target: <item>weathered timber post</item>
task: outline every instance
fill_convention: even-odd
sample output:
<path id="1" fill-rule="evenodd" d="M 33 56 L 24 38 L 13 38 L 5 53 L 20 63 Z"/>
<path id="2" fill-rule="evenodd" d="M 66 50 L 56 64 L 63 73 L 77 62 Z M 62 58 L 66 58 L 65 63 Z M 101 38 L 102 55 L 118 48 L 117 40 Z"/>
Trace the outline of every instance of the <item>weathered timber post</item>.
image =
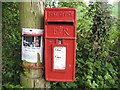
<path id="1" fill-rule="evenodd" d="M 21 2 L 20 5 L 20 17 L 21 29 L 24 28 L 42 29 L 43 29 L 43 18 L 44 10 L 44 6 L 43 2 L 39 0 L 38 2 L 34 2 L 31 0 L 31 2 Z M 44 78 L 44 69 L 41 68 L 37 69 L 23 68 L 24 72 L 23 70 L 23 74 L 22 72 L 20 78 L 21 85 L 25 87 L 26 88 L 50 88 L 50 83 L 45 81 Z M 25 61 L 23 61 L 23 66 L 35 66 L 39 67 L 40 66 L 44 66 L 43 63 L 40 62 L 40 56 L 38 53 L 38 58 L 37 63 L 33 63 Z"/>

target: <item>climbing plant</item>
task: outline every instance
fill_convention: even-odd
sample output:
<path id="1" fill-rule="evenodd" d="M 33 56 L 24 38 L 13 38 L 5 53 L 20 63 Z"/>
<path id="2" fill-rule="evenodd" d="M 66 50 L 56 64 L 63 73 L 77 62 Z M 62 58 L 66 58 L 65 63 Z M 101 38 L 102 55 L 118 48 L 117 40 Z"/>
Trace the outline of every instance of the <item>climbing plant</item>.
<path id="1" fill-rule="evenodd" d="M 117 88 L 118 86 L 118 79 L 119 63 L 118 63 L 120 58 L 119 57 L 120 54 L 117 49 L 119 48 L 118 44 L 119 40 L 119 36 L 120 34 L 117 27 L 118 23 L 117 19 L 111 16 L 111 5 L 110 5 L 106 3 L 99 2 L 95 3 L 91 3 L 90 5 L 86 5 L 86 4 L 82 2 L 78 3 L 69 3 L 63 2 L 65 3 L 60 3 L 60 7 L 67 7 L 76 8 L 77 12 L 77 46 L 76 50 L 77 54 L 76 61 L 76 81 L 72 83 L 66 82 L 67 83 L 60 82 L 62 83 L 55 83 L 57 82 L 52 83 L 54 89 L 55 88 L 82 88 L 86 89 L 93 88 Z M 114 47 L 115 45 L 116 49 Z"/>

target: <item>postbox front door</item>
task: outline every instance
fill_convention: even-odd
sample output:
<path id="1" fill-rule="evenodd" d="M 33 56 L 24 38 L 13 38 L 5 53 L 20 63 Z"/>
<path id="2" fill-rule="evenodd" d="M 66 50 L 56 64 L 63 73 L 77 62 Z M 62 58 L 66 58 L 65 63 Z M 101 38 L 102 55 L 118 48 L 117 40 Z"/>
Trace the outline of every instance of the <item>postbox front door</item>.
<path id="1" fill-rule="evenodd" d="M 75 9 L 71 8 L 46 8 L 45 11 L 45 18 L 44 16 L 45 28 L 44 26 L 45 30 L 45 76 L 46 80 L 51 81 L 71 82 L 73 82 L 75 78 L 75 69 L 76 51 L 76 13 Z"/>

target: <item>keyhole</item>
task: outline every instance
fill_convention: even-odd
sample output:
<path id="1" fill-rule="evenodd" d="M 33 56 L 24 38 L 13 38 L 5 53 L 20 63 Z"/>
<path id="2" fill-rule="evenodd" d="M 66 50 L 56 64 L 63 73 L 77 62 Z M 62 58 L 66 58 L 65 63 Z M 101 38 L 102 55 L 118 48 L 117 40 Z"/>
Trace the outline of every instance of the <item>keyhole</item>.
<path id="1" fill-rule="evenodd" d="M 58 39 L 58 43 L 61 44 L 62 44 L 62 39 Z"/>

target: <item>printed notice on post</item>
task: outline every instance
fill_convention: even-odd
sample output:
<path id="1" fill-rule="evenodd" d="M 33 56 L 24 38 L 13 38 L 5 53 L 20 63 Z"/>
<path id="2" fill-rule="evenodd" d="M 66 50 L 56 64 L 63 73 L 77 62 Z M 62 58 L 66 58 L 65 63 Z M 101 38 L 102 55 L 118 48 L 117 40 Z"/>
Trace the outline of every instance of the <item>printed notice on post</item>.
<path id="1" fill-rule="evenodd" d="M 53 65 L 54 68 L 52 69 L 59 69 L 64 70 L 66 66 L 66 47 L 62 46 L 55 46 L 54 49 L 54 57 L 53 55 L 54 59 L 54 67 Z"/>
<path id="2" fill-rule="evenodd" d="M 24 28 L 22 30 L 22 60 L 24 60 L 28 62 L 36 63 L 38 59 L 38 54 L 41 59 L 41 52 L 43 47 L 42 46 L 42 37 L 38 35 L 43 34 L 43 30 L 38 29 L 34 29 Z"/>

